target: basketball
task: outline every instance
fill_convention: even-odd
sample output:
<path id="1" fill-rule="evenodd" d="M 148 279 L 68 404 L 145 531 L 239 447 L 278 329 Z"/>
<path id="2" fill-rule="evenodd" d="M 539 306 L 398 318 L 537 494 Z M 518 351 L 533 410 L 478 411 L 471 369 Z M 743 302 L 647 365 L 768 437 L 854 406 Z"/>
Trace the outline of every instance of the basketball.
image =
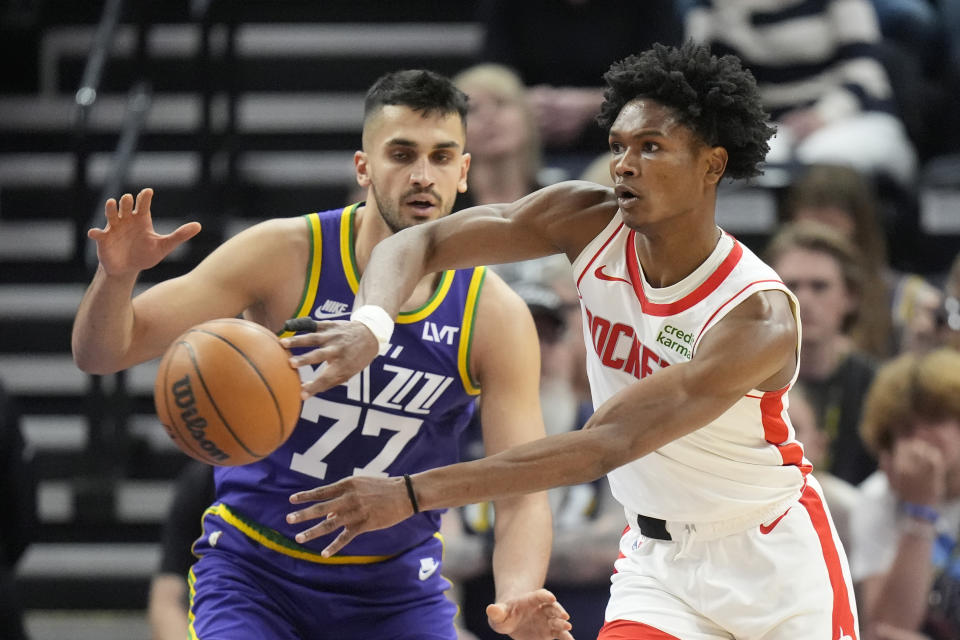
<path id="1" fill-rule="evenodd" d="M 250 463 L 266 457 L 284 443 L 293 430 L 300 412 L 300 378 L 288 362 L 289 355 L 274 334 L 261 325 L 243 319 L 219 319 L 199 324 L 186 331 L 170 345 L 161 360 L 154 387 L 154 398 L 157 414 L 168 434 L 183 452 L 204 463 L 220 466 L 236 466 Z"/>

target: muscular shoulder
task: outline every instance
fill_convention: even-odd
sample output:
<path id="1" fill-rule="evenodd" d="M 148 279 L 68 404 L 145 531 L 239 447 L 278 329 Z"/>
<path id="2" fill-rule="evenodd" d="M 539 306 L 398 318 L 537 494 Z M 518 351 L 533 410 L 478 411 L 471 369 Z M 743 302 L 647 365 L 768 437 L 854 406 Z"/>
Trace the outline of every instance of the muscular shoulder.
<path id="1" fill-rule="evenodd" d="M 788 384 L 796 368 L 798 334 L 796 317 L 790 298 L 779 289 L 755 293 L 736 306 L 706 334 L 698 350 L 702 362 L 708 363 L 712 361 L 725 363 L 721 369 L 729 374 L 735 369 L 739 369 L 748 387 L 764 390 L 777 390 Z M 734 375 L 730 375 L 731 383 L 738 378 Z"/>
<path id="2" fill-rule="evenodd" d="M 236 288 L 249 291 L 251 304 L 246 313 L 250 317 L 276 330 L 295 308 L 301 295 L 311 251 L 309 228 L 303 217 L 270 219 L 252 226 L 235 235 L 212 254 L 209 270 L 218 272 L 213 277 L 222 280 L 230 280 Z"/>
<path id="3" fill-rule="evenodd" d="M 613 189 L 587 181 L 572 180 L 558 183 L 544 188 L 527 197 L 525 205 L 516 216 L 519 220 L 529 219 L 546 232 L 556 247 L 560 248 L 570 257 L 575 257 L 609 222 L 619 209 Z"/>

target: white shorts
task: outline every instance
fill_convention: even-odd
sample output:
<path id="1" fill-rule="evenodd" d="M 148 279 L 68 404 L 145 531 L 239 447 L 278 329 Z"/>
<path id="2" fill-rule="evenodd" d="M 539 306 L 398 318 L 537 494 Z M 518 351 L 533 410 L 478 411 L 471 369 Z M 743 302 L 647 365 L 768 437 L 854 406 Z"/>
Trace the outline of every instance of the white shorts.
<path id="1" fill-rule="evenodd" d="M 599 640 L 629 639 L 732 640 L 857 640 L 859 636 L 856 608 L 847 560 L 816 480 L 809 475 L 801 498 L 783 514 L 755 527 L 719 537 L 705 536 L 667 525 L 673 540 L 660 540 L 644 537 L 634 525 L 622 535 L 606 616 L 607 623 Z"/>

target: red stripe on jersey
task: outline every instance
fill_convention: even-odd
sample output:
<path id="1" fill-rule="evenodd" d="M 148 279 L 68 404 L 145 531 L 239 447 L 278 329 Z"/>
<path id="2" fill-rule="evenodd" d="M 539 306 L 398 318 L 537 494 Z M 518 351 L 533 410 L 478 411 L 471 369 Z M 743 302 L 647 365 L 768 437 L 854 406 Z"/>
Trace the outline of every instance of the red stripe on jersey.
<path id="1" fill-rule="evenodd" d="M 635 242 L 636 231 L 630 230 L 626 247 L 626 256 L 629 275 L 643 312 L 655 316 L 668 316 L 683 312 L 702 300 L 708 295 L 718 288 L 735 267 L 743 255 L 743 246 L 735 240 L 732 250 L 712 274 L 699 286 L 693 291 L 679 300 L 668 304 L 656 303 L 651 302 L 646 298 L 641 277 Z"/>
<path id="2" fill-rule="evenodd" d="M 832 612 L 833 638 L 849 637 L 854 640 L 858 637 L 846 581 L 844 577 L 840 557 L 821 498 L 813 488 L 808 485 L 804 490 L 800 500 L 810 517 L 821 544 L 830 582 L 834 597 Z"/>
<path id="3" fill-rule="evenodd" d="M 621 551 L 618 551 L 618 555 L 616 560 L 626 558 L 625 554 Z M 627 533 L 630 529 L 630 525 L 627 525 L 622 532 L 621 537 Z M 619 573 L 614 565 L 613 574 Z"/>
<path id="4" fill-rule="evenodd" d="M 803 452 L 802 447 L 797 441 L 787 442 L 789 437 L 789 429 L 783 417 L 784 406 L 783 398 L 787 391 L 787 387 L 778 391 L 764 392 L 760 402 L 761 419 L 764 431 L 765 440 L 776 447 L 781 456 L 784 465 L 793 465 L 798 467 L 804 476 L 812 470 L 812 466 L 803 464 Z"/>
<path id="5" fill-rule="evenodd" d="M 645 624 L 633 621 L 625 620 L 613 620 L 605 623 L 599 633 L 597 640 L 680 640 L 677 637 Z"/>
<path id="6" fill-rule="evenodd" d="M 597 258 L 617 235 L 624 225 L 622 221 L 607 240 L 603 244 L 593 256 L 587 264 L 577 279 L 576 285 L 579 293 L 580 284 L 583 278 L 589 270 L 591 266 Z"/>

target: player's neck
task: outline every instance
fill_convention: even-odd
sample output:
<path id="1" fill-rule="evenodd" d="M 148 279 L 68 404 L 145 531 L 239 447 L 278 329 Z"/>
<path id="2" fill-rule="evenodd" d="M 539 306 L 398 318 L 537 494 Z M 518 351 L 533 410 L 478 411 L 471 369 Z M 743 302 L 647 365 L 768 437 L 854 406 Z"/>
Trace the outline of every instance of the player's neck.
<path id="1" fill-rule="evenodd" d="M 662 226 L 667 232 L 650 231 L 646 230 L 636 234 L 636 249 L 638 258 L 647 282 L 652 286 L 658 288 L 670 286 L 682 280 L 703 264 L 715 249 L 722 231 L 711 221 L 707 224 L 697 225 L 693 227 L 674 224 Z"/>
<path id="2" fill-rule="evenodd" d="M 361 277 L 369 261 L 374 247 L 381 241 L 393 235 L 392 231 L 383 219 L 372 198 L 368 198 L 365 205 L 357 209 L 354 220 L 354 252 L 358 273 Z M 432 295 L 441 274 L 437 273 L 424 276 L 409 299 L 402 307 L 402 311 L 418 308 Z"/>

